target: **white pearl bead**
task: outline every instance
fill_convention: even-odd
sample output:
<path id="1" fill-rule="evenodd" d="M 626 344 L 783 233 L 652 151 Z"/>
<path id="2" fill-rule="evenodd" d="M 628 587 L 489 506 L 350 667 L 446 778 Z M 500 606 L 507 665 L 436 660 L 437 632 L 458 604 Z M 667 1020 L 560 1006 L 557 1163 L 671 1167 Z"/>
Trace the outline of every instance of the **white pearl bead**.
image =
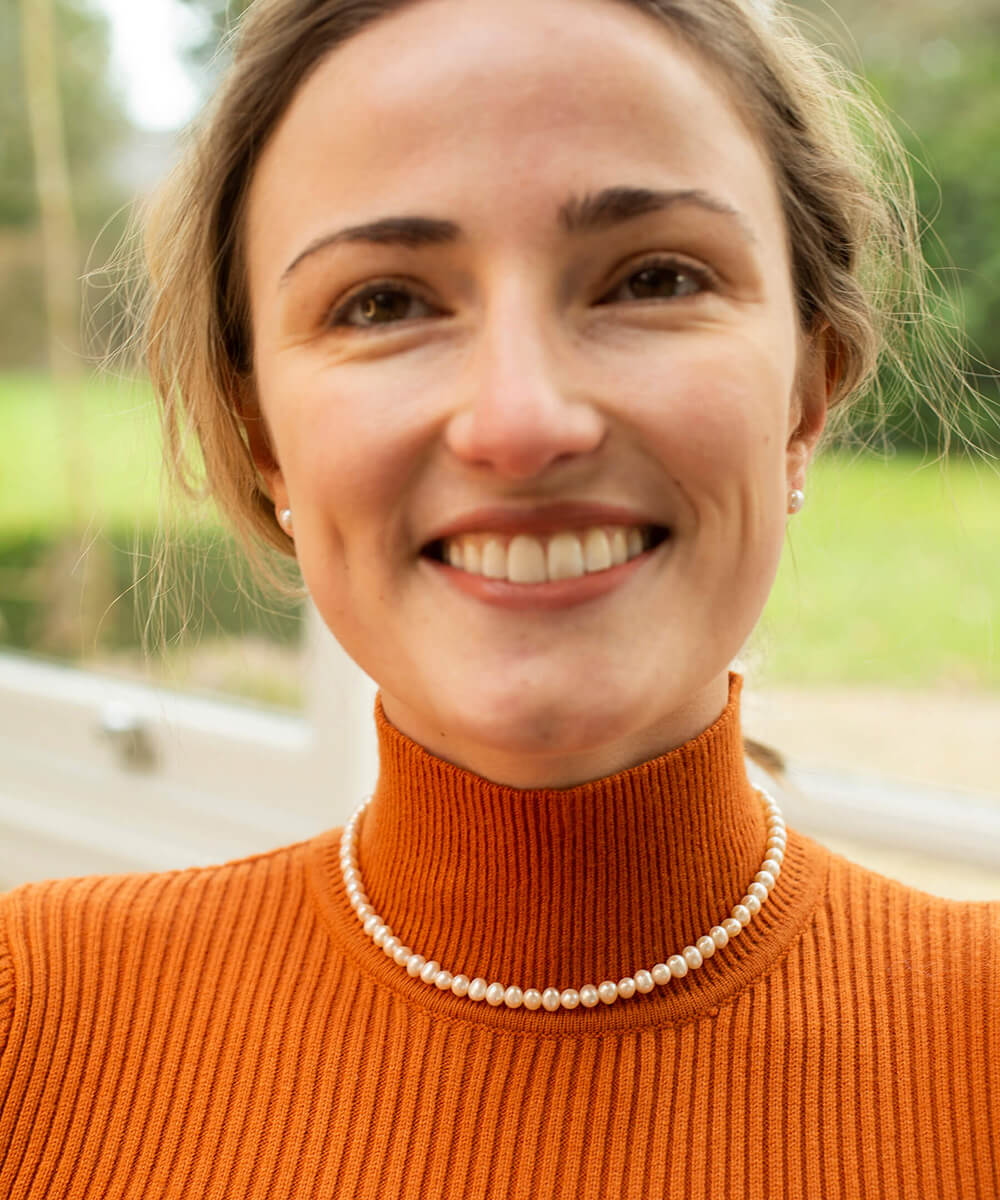
<path id="1" fill-rule="evenodd" d="M 395 936 L 390 936 L 385 938 L 382 944 L 383 952 L 389 957 L 393 957 L 397 948 L 400 946 L 401 942 L 399 938 Z"/>
<path id="2" fill-rule="evenodd" d="M 535 1012 L 542 1004 L 542 995 L 538 990 L 533 988 L 525 990 L 523 1000 L 525 1008 Z"/>
<path id="3" fill-rule="evenodd" d="M 364 931 L 366 935 L 371 936 L 376 928 L 382 923 L 377 913 L 371 913 L 365 920 L 363 924 Z"/>
<path id="4" fill-rule="evenodd" d="M 682 978 L 688 973 L 689 968 L 687 963 L 683 956 L 674 954 L 668 960 L 668 966 L 673 977 Z"/>
<path id="5" fill-rule="evenodd" d="M 682 955 L 690 969 L 697 969 L 703 964 L 703 958 L 696 946 L 690 945 L 683 949 Z"/>
<path id="6" fill-rule="evenodd" d="M 619 994 L 619 987 L 612 981 L 603 981 L 597 988 L 600 1000 L 606 1004 L 612 1004 L 617 998 Z"/>
<path id="7" fill-rule="evenodd" d="M 775 886 L 776 878 L 770 871 L 763 869 L 755 875 L 755 882 L 762 884 L 769 890 Z"/>
<path id="8" fill-rule="evenodd" d="M 409 974 L 414 977 L 418 976 L 426 961 L 424 957 L 415 953 L 411 955 L 406 964 L 406 968 Z"/>
<path id="9" fill-rule="evenodd" d="M 745 905 L 741 904 L 737 904 L 733 909 L 731 914 L 732 918 L 739 922 L 742 928 L 748 925 L 753 916 Z"/>
<path id="10" fill-rule="evenodd" d="M 503 1003 L 506 989 L 502 983 L 494 982 L 487 988 L 485 996 L 487 1003 L 495 1007 Z"/>
<path id="11" fill-rule="evenodd" d="M 670 969 L 668 965 L 664 963 L 657 963 L 651 969 L 651 975 L 655 983 L 662 986 L 669 982 L 672 977 Z"/>
<path id="12" fill-rule="evenodd" d="M 560 1001 L 563 1008 L 571 1010 L 577 1008 L 580 1002 L 580 995 L 578 990 L 571 988 L 566 988 L 560 994 Z"/>
<path id="13" fill-rule="evenodd" d="M 451 990 L 457 996 L 463 997 L 467 995 L 470 987 L 470 980 L 465 974 L 458 974 L 452 979 L 451 986 Z"/>
<path id="14" fill-rule="evenodd" d="M 435 960 L 431 960 L 424 963 L 424 965 L 420 968 L 419 975 L 423 982 L 430 984 L 441 969 L 441 965 Z"/>
<path id="15" fill-rule="evenodd" d="M 523 1002 L 523 992 L 521 988 L 511 985 L 505 990 L 503 998 L 505 1005 L 509 1008 L 514 1009 L 520 1007 Z"/>
<path id="16" fill-rule="evenodd" d="M 726 932 L 730 939 L 738 936 L 741 932 L 743 927 L 741 923 L 733 917 L 730 917 L 721 922 L 722 927 Z"/>
<path id="17" fill-rule="evenodd" d="M 635 973 L 634 978 L 637 991 L 643 994 L 647 994 L 655 989 L 655 984 L 649 971 L 641 970 Z"/>
<path id="18" fill-rule="evenodd" d="M 777 878 L 784 860 L 784 852 L 779 848 L 771 848 L 768 852 L 768 857 L 762 865 L 762 869 L 768 870 Z"/>
<path id="19" fill-rule="evenodd" d="M 410 947 L 402 946 L 397 947 L 393 954 L 393 958 L 397 965 L 405 967 L 409 958 L 413 952 Z"/>
<path id="20" fill-rule="evenodd" d="M 713 940 L 717 948 L 724 948 L 728 943 L 729 939 L 729 935 L 725 929 L 720 925 L 716 925 L 710 930 L 709 935 Z"/>
<path id="21" fill-rule="evenodd" d="M 715 942 L 711 936 L 703 935 L 697 939 L 695 944 L 704 959 L 712 957 L 715 953 L 717 948 Z"/>
<path id="22" fill-rule="evenodd" d="M 593 1008 L 600 1002 L 600 998 L 597 987 L 591 984 L 586 984 L 579 989 L 580 1003 L 587 1008 Z"/>
<path id="23" fill-rule="evenodd" d="M 761 907 L 761 901 L 756 895 L 748 894 L 742 898 L 741 903 L 752 915 L 757 915 Z"/>
<path id="24" fill-rule="evenodd" d="M 470 1000 L 478 1002 L 485 998 L 488 990 L 488 986 L 485 980 L 480 977 L 476 977 L 471 982 L 468 989 L 467 995 Z"/>
<path id="25" fill-rule="evenodd" d="M 748 890 L 748 894 L 754 896 L 762 903 L 768 898 L 768 888 L 761 882 L 754 882 L 749 885 Z"/>
<path id="26" fill-rule="evenodd" d="M 555 1011 L 561 1006 L 561 996 L 559 990 L 553 987 L 550 987 L 545 989 L 542 995 L 542 1003 L 544 1008 L 550 1012 Z"/>
<path id="27" fill-rule="evenodd" d="M 453 979 L 453 975 L 444 969 L 438 971 L 433 980 L 436 987 L 441 990 L 450 990 Z"/>
<path id="28" fill-rule="evenodd" d="M 623 998 L 627 999 L 632 997 L 635 993 L 637 989 L 634 977 L 625 977 L 617 983 L 617 988 L 618 994 Z"/>

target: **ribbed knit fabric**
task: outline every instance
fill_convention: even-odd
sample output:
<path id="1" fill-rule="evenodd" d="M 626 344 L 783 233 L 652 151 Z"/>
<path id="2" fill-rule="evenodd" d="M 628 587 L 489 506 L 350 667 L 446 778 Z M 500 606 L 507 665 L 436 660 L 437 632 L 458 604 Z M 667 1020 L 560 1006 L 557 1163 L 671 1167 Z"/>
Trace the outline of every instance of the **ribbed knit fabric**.
<path id="1" fill-rule="evenodd" d="M 684 978 L 608 1006 L 551 1013 L 473 1003 L 410 977 L 365 936 L 345 897 L 338 861 L 339 828 L 307 842 L 213 868 L 28 884 L 0 900 L 0 1197 L 6 1200 L 257 1200 L 685 1198 L 996 1200 L 1000 1195 L 1000 904 L 937 899 L 852 864 L 792 829 L 781 877 L 761 912 L 734 941 Z M 730 913 L 764 858 L 765 818 L 743 770 L 736 675 L 727 709 L 709 731 L 666 756 L 599 782 L 564 791 L 517 791 L 494 785 L 432 757 L 378 718 L 383 774 L 361 829 L 360 864 L 373 905 L 407 944 L 455 972 L 538 988 L 615 980 L 668 958 Z"/>

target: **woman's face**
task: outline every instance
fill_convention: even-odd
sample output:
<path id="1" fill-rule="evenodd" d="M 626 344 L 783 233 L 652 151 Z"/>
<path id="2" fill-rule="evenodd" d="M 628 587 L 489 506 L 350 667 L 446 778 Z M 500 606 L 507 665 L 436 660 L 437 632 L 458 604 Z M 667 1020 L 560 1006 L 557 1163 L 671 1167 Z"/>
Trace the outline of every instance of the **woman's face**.
<path id="1" fill-rule="evenodd" d="M 825 366 L 798 334 L 783 220 L 770 166 L 711 71 L 647 15 L 608 0 L 423 0 L 369 27 L 328 57 L 305 82 L 266 149 L 252 184 L 246 230 L 257 392 L 267 434 L 251 420 L 251 439 L 277 507 L 292 508 L 296 551 L 313 600 L 337 639 L 382 689 L 385 712 L 394 725 L 452 762 L 515 786 L 565 786 L 614 771 L 675 746 L 711 724 L 725 704 L 727 668 L 759 617 L 780 559 L 789 487 L 797 487 L 825 412 Z"/>

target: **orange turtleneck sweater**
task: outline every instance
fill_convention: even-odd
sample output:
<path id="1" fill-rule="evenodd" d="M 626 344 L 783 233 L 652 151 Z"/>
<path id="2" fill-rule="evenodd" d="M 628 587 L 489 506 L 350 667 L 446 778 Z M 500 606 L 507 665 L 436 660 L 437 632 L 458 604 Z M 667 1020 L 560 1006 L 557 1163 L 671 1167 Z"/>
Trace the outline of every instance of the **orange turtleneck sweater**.
<path id="1" fill-rule="evenodd" d="M 791 829 L 782 872 L 766 904 L 739 936 L 685 977 L 609 1005 L 550 1013 L 477 1004 L 410 977 L 367 938 L 346 899 L 338 858 L 340 829 L 302 843 L 216 867 L 27 884 L 0 900 L 0 1196 L 7 1200 L 365 1200 L 375 1198 L 769 1198 L 823 1200 L 996 1200 L 1000 1195 L 1000 903 L 941 900 L 869 872 Z M 735 675 L 727 709 L 709 730 L 672 753 L 609 778 L 564 791 L 520 791 L 494 785 L 432 757 L 377 716 L 381 749 L 379 788 L 361 824 L 359 860 L 372 905 L 407 942 L 454 972 L 542 988 L 621 978 L 676 953 L 730 913 L 763 861 L 765 816 L 744 772 Z"/>

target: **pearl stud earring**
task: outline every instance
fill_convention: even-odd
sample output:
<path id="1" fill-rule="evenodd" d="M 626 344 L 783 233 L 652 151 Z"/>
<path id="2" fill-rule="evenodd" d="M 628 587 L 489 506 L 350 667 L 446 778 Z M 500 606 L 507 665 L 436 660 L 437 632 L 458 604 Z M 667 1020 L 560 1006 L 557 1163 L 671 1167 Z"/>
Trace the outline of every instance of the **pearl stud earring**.
<path id="1" fill-rule="evenodd" d="M 789 514 L 794 514 L 799 512 L 803 508 L 805 496 L 803 490 L 795 489 L 789 492 L 787 510 Z"/>
<path id="2" fill-rule="evenodd" d="M 280 510 L 277 514 L 277 518 L 279 523 L 285 532 L 290 536 L 292 532 L 292 513 L 291 509 L 286 507 Z"/>

